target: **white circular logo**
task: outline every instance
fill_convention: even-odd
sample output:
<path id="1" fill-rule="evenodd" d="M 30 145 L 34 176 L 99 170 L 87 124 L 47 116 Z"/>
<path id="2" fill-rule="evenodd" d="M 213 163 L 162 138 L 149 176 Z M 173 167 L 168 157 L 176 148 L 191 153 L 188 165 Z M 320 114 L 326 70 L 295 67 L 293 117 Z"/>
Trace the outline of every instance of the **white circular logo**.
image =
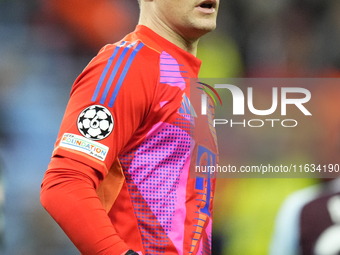
<path id="1" fill-rule="evenodd" d="M 114 121 L 112 115 L 108 109 L 100 105 L 92 105 L 81 112 L 78 118 L 77 125 L 79 132 L 85 137 L 94 140 L 101 140 L 105 138 L 112 132 L 114 125 Z"/>

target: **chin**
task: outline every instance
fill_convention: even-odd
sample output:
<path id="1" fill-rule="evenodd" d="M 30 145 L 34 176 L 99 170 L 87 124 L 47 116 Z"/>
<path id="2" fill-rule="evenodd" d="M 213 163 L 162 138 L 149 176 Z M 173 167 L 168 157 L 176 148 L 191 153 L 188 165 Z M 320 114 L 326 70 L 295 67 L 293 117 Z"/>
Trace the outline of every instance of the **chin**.
<path id="1" fill-rule="evenodd" d="M 214 30 L 216 27 L 216 20 L 214 19 L 207 19 L 205 20 L 201 20 L 201 21 L 197 23 L 197 29 L 198 29 L 209 32 Z"/>
<path id="2" fill-rule="evenodd" d="M 192 40 L 194 40 L 198 39 L 202 36 L 212 31 L 216 28 L 216 23 L 215 21 L 205 20 L 204 21 L 194 22 L 193 22 L 184 28 L 183 33 L 184 37 L 189 38 Z"/>
<path id="3" fill-rule="evenodd" d="M 201 24 L 195 28 L 200 31 L 201 31 L 202 35 L 204 35 L 204 34 L 212 31 L 215 30 L 216 26 L 216 23 L 212 23 L 208 24 Z"/>
<path id="4" fill-rule="evenodd" d="M 205 29 L 206 30 L 209 32 L 215 30 L 216 26 L 216 24 L 212 24 L 214 25 L 206 26 Z"/>

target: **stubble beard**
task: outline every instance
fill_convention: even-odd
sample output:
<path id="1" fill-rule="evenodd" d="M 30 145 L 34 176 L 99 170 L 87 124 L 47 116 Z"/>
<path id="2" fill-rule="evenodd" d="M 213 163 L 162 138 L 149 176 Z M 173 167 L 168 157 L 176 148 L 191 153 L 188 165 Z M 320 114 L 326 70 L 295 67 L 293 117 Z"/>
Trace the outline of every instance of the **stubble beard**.
<path id="1" fill-rule="evenodd" d="M 189 22 L 189 23 L 186 30 L 187 30 L 187 33 L 191 39 L 198 39 L 204 35 L 216 29 L 216 21 L 212 20 L 196 20 L 198 21 L 193 21 Z"/>

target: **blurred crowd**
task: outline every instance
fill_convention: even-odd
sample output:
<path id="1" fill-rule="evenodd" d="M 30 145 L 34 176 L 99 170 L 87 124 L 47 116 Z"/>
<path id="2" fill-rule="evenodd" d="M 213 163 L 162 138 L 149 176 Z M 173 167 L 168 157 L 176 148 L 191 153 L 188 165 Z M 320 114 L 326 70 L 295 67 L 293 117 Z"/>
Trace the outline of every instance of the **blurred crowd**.
<path id="1" fill-rule="evenodd" d="M 138 19 L 138 0 L 24 0 L 0 0 L 0 168 L 1 172 L 0 205 L 1 214 L 0 225 L 1 234 L 0 245 L 0 254 L 17 255 L 59 255 L 78 254 L 74 247 L 42 207 L 39 200 L 40 184 L 49 160 L 73 81 L 91 59 L 105 44 L 115 42 L 134 29 Z M 200 77 L 224 77 L 340 77 L 340 0 L 221 0 L 217 30 L 208 36 L 203 37 L 199 46 L 198 56 L 203 62 Z M 321 182 L 315 179 L 219 179 L 216 193 L 213 255 L 238 255 L 267 254 L 273 234 L 276 214 L 285 198 L 294 191 Z M 336 112 L 330 112 L 330 116 L 324 116 L 331 131 L 338 127 L 333 116 Z M 331 138 L 333 145 L 338 142 Z"/>

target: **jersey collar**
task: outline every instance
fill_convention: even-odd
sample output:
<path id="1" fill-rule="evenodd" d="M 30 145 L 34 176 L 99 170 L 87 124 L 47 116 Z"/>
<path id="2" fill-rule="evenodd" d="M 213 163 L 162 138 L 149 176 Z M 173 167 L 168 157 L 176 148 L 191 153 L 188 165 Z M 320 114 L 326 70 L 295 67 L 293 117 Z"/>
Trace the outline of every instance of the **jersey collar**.
<path id="1" fill-rule="evenodd" d="M 179 58 L 183 61 L 185 61 L 185 64 L 190 67 L 197 77 L 201 64 L 201 60 L 174 44 L 159 35 L 149 28 L 143 25 L 138 25 L 134 31 L 141 39 L 144 43 L 151 47 L 160 52 L 165 51 L 171 55 L 175 58 Z"/>

